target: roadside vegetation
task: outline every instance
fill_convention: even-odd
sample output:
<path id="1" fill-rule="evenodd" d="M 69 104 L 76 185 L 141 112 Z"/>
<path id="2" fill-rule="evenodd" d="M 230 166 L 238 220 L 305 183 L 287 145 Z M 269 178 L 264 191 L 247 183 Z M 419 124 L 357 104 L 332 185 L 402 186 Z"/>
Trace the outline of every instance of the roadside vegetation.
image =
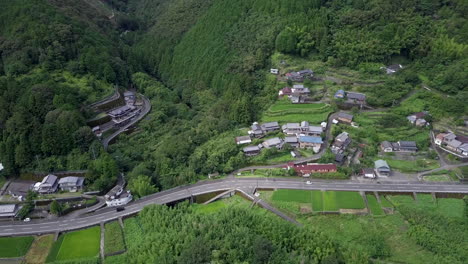
<path id="1" fill-rule="evenodd" d="M 122 253 L 126 250 L 124 237 L 123 232 L 120 225 L 117 221 L 114 221 L 109 223 L 105 224 L 105 242 L 104 251 L 105 255 L 110 255 L 118 253 Z"/>
<path id="2" fill-rule="evenodd" d="M 36 237 L 29 250 L 25 257 L 25 262 L 29 264 L 40 264 L 45 263 L 48 255 L 51 249 L 54 242 L 54 235 L 50 234 L 51 235 L 44 235 Z"/>

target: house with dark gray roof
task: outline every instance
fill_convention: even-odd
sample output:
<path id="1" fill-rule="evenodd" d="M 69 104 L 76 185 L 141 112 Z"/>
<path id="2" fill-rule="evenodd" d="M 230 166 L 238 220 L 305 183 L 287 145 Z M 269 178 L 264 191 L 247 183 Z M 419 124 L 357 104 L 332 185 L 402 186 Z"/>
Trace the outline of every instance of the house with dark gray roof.
<path id="1" fill-rule="evenodd" d="M 393 148 L 392 144 L 388 141 L 383 141 L 380 146 L 383 151 L 386 152 L 393 152 Z"/>
<path id="2" fill-rule="evenodd" d="M 69 176 L 67 177 L 61 178 L 58 183 L 59 184 L 59 188 L 63 191 L 75 192 L 81 190 L 83 190 L 82 189 L 84 185 L 84 177 L 81 177 Z"/>
<path id="3" fill-rule="evenodd" d="M 299 146 L 299 142 L 297 137 L 295 136 L 287 136 L 286 138 L 285 136 L 284 143 L 286 143 L 290 145 L 295 148 Z"/>
<path id="4" fill-rule="evenodd" d="M 366 99 L 366 95 L 361 93 L 353 92 L 347 92 L 346 94 L 347 102 L 350 103 L 358 104 L 362 105 L 365 104 Z"/>
<path id="5" fill-rule="evenodd" d="M 252 136 L 258 138 L 262 137 L 264 134 L 264 132 L 259 124 L 255 122 L 255 123 L 252 124 L 251 129 L 248 133 Z"/>
<path id="6" fill-rule="evenodd" d="M 349 124 L 351 123 L 353 119 L 353 115 L 346 113 L 340 112 L 339 114 L 338 112 L 337 120 L 344 123 Z"/>
<path id="7" fill-rule="evenodd" d="M 43 178 L 42 182 L 36 184 L 35 187 L 39 193 L 43 194 L 52 193 L 56 192 L 58 187 L 58 180 L 57 176 L 50 174 Z"/>
<path id="8" fill-rule="evenodd" d="M 278 137 L 274 137 L 276 138 L 271 138 L 264 141 L 262 144 L 264 148 L 270 148 L 277 147 L 275 148 L 281 149 L 283 145 L 283 140 Z"/>
<path id="9" fill-rule="evenodd" d="M 23 207 L 17 204 L 0 204 L 0 219 L 5 218 L 12 218 L 17 216 L 19 211 L 19 210 Z"/>
<path id="10" fill-rule="evenodd" d="M 264 123 L 261 125 L 261 129 L 265 132 L 263 133 L 267 133 L 281 129 L 278 123 L 279 122 L 266 122 L 268 123 Z"/>
<path id="11" fill-rule="evenodd" d="M 251 138 L 249 137 L 251 136 L 238 136 L 240 137 L 236 137 L 235 140 L 236 144 L 239 145 L 244 144 L 248 144 L 252 142 Z"/>
<path id="12" fill-rule="evenodd" d="M 244 148 L 243 149 L 244 155 L 247 156 L 254 156 L 259 154 L 260 152 L 260 148 L 257 146 L 249 146 Z"/>
<path id="13" fill-rule="evenodd" d="M 344 152 L 351 142 L 351 138 L 350 138 L 348 133 L 346 132 L 341 132 L 335 139 L 335 140 L 332 145 L 331 148 L 332 153 L 336 154 Z"/>

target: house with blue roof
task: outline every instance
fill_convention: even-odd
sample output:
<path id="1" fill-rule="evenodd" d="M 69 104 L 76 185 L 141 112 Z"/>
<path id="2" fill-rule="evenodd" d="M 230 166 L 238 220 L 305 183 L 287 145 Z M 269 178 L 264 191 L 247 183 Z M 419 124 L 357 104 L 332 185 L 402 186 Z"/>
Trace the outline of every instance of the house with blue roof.
<path id="1" fill-rule="evenodd" d="M 321 137 L 311 136 L 300 136 L 299 139 L 299 147 L 302 148 L 309 148 L 320 149 L 320 148 L 323 143 L 322 139 Z"/>
<path id="2" fill-rule="evenodd" d="M 345 97 L 345 91 L 343 90 L 339 90 L 335 93 L 334 97 L 338 99 L 341 99 Z"/>

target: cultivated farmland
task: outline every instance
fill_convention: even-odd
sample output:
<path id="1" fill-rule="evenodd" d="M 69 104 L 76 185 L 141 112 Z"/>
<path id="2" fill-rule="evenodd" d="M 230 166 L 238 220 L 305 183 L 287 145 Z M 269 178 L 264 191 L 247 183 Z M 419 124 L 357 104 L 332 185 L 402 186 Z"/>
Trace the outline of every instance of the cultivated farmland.
<path id="1" fill-rule="evenodd" d="M 24 256 L 27 252 L 31 246 L 31 245 L 34 240 L 35 239 L 31 236 L 26 236 L 28 237 L 0 237 L 0 258 L 12 258 Z"/>
<path id="2" fill-rule="evenodd" d="M 98 257 L 100 246 L 100 227 L 96 227 L 98 226 L 86 229 L 65 234 L 60 236 L 58 240 L 55 242 L 49 255 L 46 262 L 79 259 L 87 259 L 94 258 Z"/>

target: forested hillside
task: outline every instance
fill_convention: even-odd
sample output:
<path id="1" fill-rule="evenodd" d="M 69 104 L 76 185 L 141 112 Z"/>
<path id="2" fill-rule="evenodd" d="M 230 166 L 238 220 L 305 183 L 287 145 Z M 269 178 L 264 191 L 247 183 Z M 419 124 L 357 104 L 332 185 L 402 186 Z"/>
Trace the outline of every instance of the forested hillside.
<path id="1" fill-rule="evenodd" d="M 466 28 L 465 17 L 468 10 L 467 1 L 342 1 L 268 0 L 250 1 L 244 0 L 230 1 L 224 0 L 156 1 L 134 0 L 125 5 L 128 18 L 138 25 L 139 30 L 127 34 L 126 41 L 131 47 L 131 62 L 138 62 L 151 82 L 135 82 L 139 89 L 145 90 L 147 86 L 167 86 L 173 93 L 171 98 L 179 98 L 179 102 L 172 100 L 153 100 L 155 111 L 143 131 L 127 140 L 122 140 L 112 149 L 125 169 L 133 170 L 129 176 L 135 177 L 141 174 L 151 176 L 156 184 L 163 188 L 186 182 L 215 171 L 227 172 L 244 164 L 245 160 L 228 138 L 223 141 L 218 139 L 198 147 L 220 133 L 259 119 L 261 111 L 275 99 L 276 93 L 266 82 L 266 74 L 270 65 L 270 56 L 276 51 L 313 60 L 323 60 L 330 68 L 345 67 L 362 71 L 378 71 L 379 65 L 394 63 L 394 59 L 405 59 L 407 70 L 399 78 L 366 90 L 374 99 L 370 102 L 377 106 L 388 106 L 408 93 L 423 81 L 432 88 L 454 95 L 435 104 L 458 116 L 466 112 L 467 88 L 467 72 L 459 69 L 466 68 L 467 58 Z M 143 150 L 139 147 L 144 142 L 146 146 Z"/>
<path id="2" fill-rule="evenodd" d="M 227 172 L 244 164 L 245 160 L 235 147 L 218 139 L 210 140 L 224 132 L 236 129 L 259 119 L 261 112 L 275 100 L 276 92 L 265 80 L 272 53 L 277 52 L 311 60 L 321 60 L 327 67 L 371 71 L 379 66 L 404 60 L 406 69 L 398 79 L 365 90 L 376 100 L 370 101 L 376 107 L 389 106 L 421 83 L 450 96 L 444 103 L 450 106 L 450 113 L 466 114 L 467 86 L 467 22 L 468 4 L 462 0 L 400 0 L 396 1 L 374 0 L 339 1 L 307 0 L 101 0 L 79 2 L 68 0 L 35 0 L 31 1 L 4 1 L 0 4 L 1 90 L 0 126 L 2 130 L 1 159 L 10 175 L 33 170 L 84 169 L 100 152 L 97 143 L 89 148 L 94 139 L 84 122 L 88 116 L 81 110 L 82 106 L 111 92 L 113 83 L 126 87 L 132 85 L 152 100 L 153 111 L 132 136 L 121 136 L 110 152 L 122 170 L 130 172 L 129 178 L 147 179 L 160 188 L 166 188 L 198 179 L 207 173 L 218 171 Z"/>
<path id="3" fill-rule="evenodd" d="M 52 4 L 60 5 L 67 1 L 46 1 L 38 0 L 19 1 L 1 1 L 0 6 L 0 125 L 2 134 L 0 146 L 0 160 L 4 164 L 6 176 L 14 176 L 21 172 L 62 170 L 69 169 L 85 169 L 89 166 L 91 158 L 96 159 L 100 157 L 100 144 L 95 141 L 92 156 L 90 147 L 96 139 L 85 121 L 89 116 L 81 110 L 83 106 L 113 92 L 113 84 L 127 85 L 129 81 L 126 64 L 120 57 L 119 51 L 113 41 L 116 36 L 112 25 L 92 9 L 85 9 L 82 4 L 68 2 L 65 9 L 58 8 Z M 75 12 L 74 7 L 84 10 L 88 12 Z"/>

